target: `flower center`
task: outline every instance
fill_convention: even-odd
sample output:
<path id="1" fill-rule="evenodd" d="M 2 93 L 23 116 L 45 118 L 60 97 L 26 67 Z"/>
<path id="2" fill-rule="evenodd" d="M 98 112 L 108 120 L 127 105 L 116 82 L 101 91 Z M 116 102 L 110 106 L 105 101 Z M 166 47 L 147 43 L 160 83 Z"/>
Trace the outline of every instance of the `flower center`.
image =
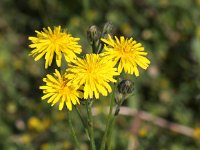
<path id="1" fill-rule="evenodd" d="M 89 64 L 87 67 L 87 73 L 92 74 L 95 72 L 95 66 L 93 64 Z"/>
<path id="2" fill-rule="evenodd" d="M 52 35 L 50 38 L 51 43 L 55 45 L 58 44 L 59 40 L 60 42 L 61 36 L 59 35 Z"/>
<path id="3" fill-rule="evenodd" d="M 128 45 L 122 45 L 122 51 L 125 53 L 130 52 L 130 46 Z"/>
<path id="4" fill-rule="evenodd" d="M 69 94 L 70 92 L 70 91 L 69 87 L 65 86 L 63 89 L 63 94 Z"/>
<path id="5" fill-rule="evenodd" d="M 118 48 L 118 52 L 123 56 L 127 56 L 131 54 L 130 53 L 131 51 L 129 46 L 127 45 L 122 45 Z"/>
<path id="6" fill-rule="evenodd" d="M 89 67 L 87 70 L 88 73 L 92 73 L 92 69 Z"/>
<path id="7" fill-rule="evenodd" d="M 68 86 L 67 86 L 65 81 L 64 80 L 60 88 L 59 93 L 63 95 L 66 95 L 70 93 L 70 90 Z"/>

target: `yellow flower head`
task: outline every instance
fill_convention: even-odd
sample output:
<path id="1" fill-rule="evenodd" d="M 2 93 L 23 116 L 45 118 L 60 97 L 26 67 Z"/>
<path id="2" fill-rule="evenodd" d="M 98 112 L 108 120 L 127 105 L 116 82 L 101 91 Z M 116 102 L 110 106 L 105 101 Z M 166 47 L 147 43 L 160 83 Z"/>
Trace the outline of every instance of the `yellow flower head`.
<path id="1" fill-rule="evenodd" d="M 59 103 L 59 110 L 62 110 L 65 102 L 68 109 L 71 110 L 72 110 L 72 105 L 80 104 L 79 99 L 80 97 L 81 99 L 83 95 L 80 91 L 79 92 L 75 86 L 66 84 L 70 81 L 66 78 L 65 79 L 65 75 L 61 75 L 59 71 L 55 69 L 55 71 L 54 76 L 48 74 L 45 79 L 44 77 L 43 80 L 47 84 L 39 88 L 43 90 L 44 95 L 41 100 L 48 99 L 47 103 L 52 103 L 51 106 L 52 106 L 57 103 Z"/>
<path id="2" fill-rule="evenodd" d="M 62 54 L 63 52 L 66 61 L 69 62 L 75 58 L 76 56 L 76 54 L 80 54 L 82 50 L 80 45 L 78 44 L 79 38 L 75 38 L 73 37 L 65 31 L 61 31 L 61 26 L 57 26 L 59 27 L 54 27 L 53 31 L 49 26 L 46 30 L 46 28 L 43 28 L 43 31 L 39 32 L 40 31 L 34 31 L 37 33 L 37 37 L 29 37 L 29 40 L 33 43 L 29 45 L 30 48 L 34 48 L 33 49 L 30 54 L 31 56 L 35 57 L 35 61 L 39 60 L 41 58 L 45 55 L 45 68 L 48 68 L 48 66 L 51 66 L 54 55 L 55 52 L 56 56 L 56 63 L 59 68 L 61 65 Z"/>
<path id="3" fill-rule="evenodd" d="M 200 139 L 200 127 L 198 127 L 194 129 L 193 134 L 193 135 L 195 139 Z"/>
<path id="4" fill-rule="evenodd" d="M 114 68 L 115 63 L 114 65 L 113 61 L 108 60 L 104 58 L 102 58 L 97 54 L 86 54 L 86 58 L 82 59 L 78 58 L 72 62 L 74 63 L 69 64 L 69 69 L 68 67 L 66 77 L 71 80 L 71 82 L 77 85 L 83 86 L 84 94 L 84 98 L 86 99 L 96 97 L 94 98 L 99 99 L 99 94 L 103 94 L 101 95 L 106 96 L 109 95 L 107 94 L 112 92 L 111 85 L 110 87 L 109 82 L 116 82 L 116 81 L 113 77 L 120 74 L 117 73 L 117 68 Z"/>
<path id="5" fill-rule="evenodd" d="M 29 117 L 28 124 L 28 128 L 30 129 L 34 129 L 38 131 L 42 131 L 43 126 L 42 122 L 39 118 L 35 117 L 31 117 L 30 119 Z"/>
<path id="6" fill-rule="evenodd" d="M 105 51 L 102 55 L 109 59 L 113 60 L 115 63 L 115 64 L 119 63 L 118 66 L 118 71 L 121 73 L 124 68 L 125 73 L 132 74 L 136 74 L 134 75 L 139 76 L 139 72 L 137 66 L 138 64 L 141 68 L 145 69 L 149 66 L 150 62 L 145 56 L 147 55 L 147 52 L 144 52 L 144 48 L 141 43 L 137 43 L 133 38 L 127 39 L 125 39 L 122 35 L 119 40 L 115 35 L 115 41 L 109 34 L 107 39 L 102 38 L 102 41 L 106 43 L 107 45 L 104 46 Z"/>

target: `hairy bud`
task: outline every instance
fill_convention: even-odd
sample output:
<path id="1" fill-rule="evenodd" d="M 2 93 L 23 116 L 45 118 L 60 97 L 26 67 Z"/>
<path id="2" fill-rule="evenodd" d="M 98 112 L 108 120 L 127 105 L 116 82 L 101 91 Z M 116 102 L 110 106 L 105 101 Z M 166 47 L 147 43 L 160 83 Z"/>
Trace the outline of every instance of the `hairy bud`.
<path id="1" fill-rule="evenodd" d="M 98 39 L 99 41 L 100 36 L 100 32 L 96 25 L 92 25 L 92 27 L 91 25 L 87 31 L 87 36 L 88 40 L 92 45 L 92 43 L 97 41 Z"/>
<path id="2" fill-rule="evenodd" d="M 104 25 L 102 32 L 102 37 L 105 37 L 103 38 L 107 37 L 108 34 L 112 35 L 113 33 L 113 27 L 112 23 L 108 22 L 107 21 Z"/>
<path id="3" fill-rule="evenodd" d="M 134 88 L 134 84 L 131 80 L 127 79 L 122 80 L 120 83 L 119 82 L 117 89 L 118 87 L 118 92 L 123 94 L 124 95 L 131 94 L 133 92 Z"/>

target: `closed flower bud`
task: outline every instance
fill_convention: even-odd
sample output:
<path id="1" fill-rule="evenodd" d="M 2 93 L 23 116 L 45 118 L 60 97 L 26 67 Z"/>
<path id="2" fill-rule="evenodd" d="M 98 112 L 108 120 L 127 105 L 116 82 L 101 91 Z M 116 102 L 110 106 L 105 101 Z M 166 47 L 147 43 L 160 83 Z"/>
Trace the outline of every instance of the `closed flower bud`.
<path id="1" fill-rule="evenodd" d="M 133 92 L 134 88 L 134 84 L 131 80 L 127 79 L 125 79 L 121 81 L 118 85 L 118 92 L 124 95 L 131 94 Z"/>
<path id="2" fill-rule="evenodd" d="M 126 79 L 124 79 L 118 82 L 120 83 L 117 86 L 118 89 L 115 93 L 115 103 L 117 104 L 114 115 L 116 116 L 116 114 L 117 116 L 120 110 L 120 108 L 124 101 L 133 93 L 134 87 L 133 88 L 134 83 L 130 80 Z"/>
<path id="3" fill-rule="evenodd" d="M 115 94 L 115 102 L 116 104 L 120 104 L 123 99 L 124 98 L 122 93 L 119 93 L 118 90 Z"/>
<path id="4" fill-rule="evenodd" d="M 97 42 L 95 41 L 99 40 L 100 36 L 100 32 L 98 28 L 96 27 L 98 26 L 92 25 L 92 27 L 91 25 L 87 31 L 87 36 L 88 40 L 90 43 L 91 45 L 93 42 Z"/>
<path id="5" fill-rule="evenodd" d="M 104 25 L 102 33 L 102 37 L 105 38 L 109 35 L 108 34 L 112 35 L 113 31 L 113 27 L 112 23 L 108 22 L 107 21 Z"/>

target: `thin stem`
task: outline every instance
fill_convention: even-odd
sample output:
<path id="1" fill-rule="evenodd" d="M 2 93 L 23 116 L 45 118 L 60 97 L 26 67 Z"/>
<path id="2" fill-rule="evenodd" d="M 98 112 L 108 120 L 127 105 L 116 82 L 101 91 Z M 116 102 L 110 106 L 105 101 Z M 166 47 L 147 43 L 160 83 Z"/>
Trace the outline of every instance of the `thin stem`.
<path id="1" fill-rule="evenodd" d="M 88 101 L 86 104 L 87 108 L 88 122 L 88 128 L 90 136 L 90 141 L 92 150 L 96 150 L 95 142 L 94 137 L 93 123 L 92 114 L 91 108 L 93 103 L 93 102 L 92 100 L 88 106 Z"/>
<path id="2" fill-rule="evenodd" d="M 116 115 L 112 117 L 111 122 L 109 129 L 108 136 L 108 140 L 107 144 L 108 146 L 108 150 L 111 150 L 113 145 L 111 144 L 112 140 L 112 136 L 114 128 L 114 124 L 116 119 Z"/>
<path id="3" fill-rule="evenodd" d="M 112 115 L 114 100 L 115 90 L 115 86 L 111 96 L 110 101 L 110 107 L 108 116 L 107 120 L 106 127 L 103 137 L 101 144 L 100 150 L 105 150 L 106 140 L 107 142 L 107 136 L 110 129 L 110 126 L 112 122 Z"/>
<path id="4" fill-rule="evenodd" d="M 78 108 L 77 107 L 76 105 L 75 108 L 75 109 L 84 127 L 84 129 L 86 133 L 88 139 L 90 139 L 88 128 L 88 125 L 84 118 L 82 116 Z"/>
<path id="5" fill-rule="evenodd" d="M 125 99 L 124 96 L 117 105 L 115 109 L 114 117 L 115 116 L 117 116 L 119 114 L 120 108 L 123 103 Z"/>
<path id="6" fill-rule="evenodd" d="M 94 40 L 92 43 L 92 49 L 93 53 L 97 53 L 97 51 L 96 48 L 97 50 L 96 43 Z"/>
<path id="7" fill-rule="evenodd" d="M 76 145 L 77 149 L 80 150 L 80 144 L 77 138 L 74 128 L 72 124 L 70 112 L 68 112 L 68 120 L 67 118 L 69 126 L 73 137 Z"/>
<path id="8" fill-rule="evenodd" d="M 112 134 L 114 126 L 115 121 L 117 116 L 118 115 L 120 110 L 120 106 L 121 106 L 124 100 L 123 98 L 120 103 L 116 106 L 114 115 L 111 117 L 110 126 L 109 124 L 108 131 L 108 140 L 107 144 L 108 146 L 108 150 L 111 150 L 112 146 L 111 142 Z"/>
<path id="9" fill-rule="evenodd" d="M 101 38 L 98 42 L 97 50 L 97 54 L 101 53 L 101 52 L 103 48 L 103 43 L 101 42 Z"/>

